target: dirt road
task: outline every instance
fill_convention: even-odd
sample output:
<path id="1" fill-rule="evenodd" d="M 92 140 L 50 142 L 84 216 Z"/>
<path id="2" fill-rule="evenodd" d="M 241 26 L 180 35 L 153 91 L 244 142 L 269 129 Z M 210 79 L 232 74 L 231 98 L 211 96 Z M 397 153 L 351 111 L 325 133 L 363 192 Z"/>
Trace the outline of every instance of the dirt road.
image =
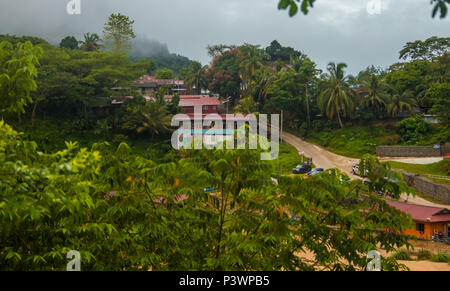
<path id="1" fill-rule="evenodd" d="M 328 151 L 316 145 L 304 141 L 300 138 L 294 135 L 284 132 L 282 137 L 285 142 L 295 147 L 300 152 L 304 152 L 306 156 L 313 158 L 313 162 L 317 168 L 321 168 L 328 169 L 337 168 L 346 173 L 353 179 L 358 179 L 359 177 L 352 174 L 352 166 L 359 163 L 359 159 L 350 158 L 338 155 Z M 450 208 L 450 205 L 438 204 L 431 202 L 419 197 L 414 197 L 410 196 L 407 202 L 414 204 L 429 206 Z M 403 195 L 400 201 L 405 201 L 407 197 Z M 392 159 L 399 161 L 406 161 L 406 159 Z M 434 162 L 434 160 L 427 160 L 430 162 Z"/>

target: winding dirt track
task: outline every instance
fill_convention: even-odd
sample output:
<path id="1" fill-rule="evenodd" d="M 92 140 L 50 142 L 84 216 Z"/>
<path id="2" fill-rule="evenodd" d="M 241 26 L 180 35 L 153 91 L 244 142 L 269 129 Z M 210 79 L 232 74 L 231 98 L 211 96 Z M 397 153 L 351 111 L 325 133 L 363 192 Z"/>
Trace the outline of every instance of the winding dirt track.
<path id="1" fill-rule="evenodd" d="M 295 147 L 300 152 L 304 152 L 305 155 L 313 158 L 313 162 L 317 168 L 321 168 L 328 169 L 337 168 L 346 173 L 353 179 L 358 179 L 361 178 L 352 174 L 352 166 L 359 163 L 359 159 L 344 157 L 328 151 L 316 145 L 309 143 L 294 135 L 284 132 L 282 135 L 283 141 Z M 406 195 L 402 195 L 401 201 L 408 201 L 409 203 L 428 206 L 441 207 L 450 208 L 450 205 L 442 204 L 437 204 L 416 196 L 415 198 L 411 196 L 407 199 Z M 395 158 L 391 160 L 400 160 Z M 386 159 L 382 160 L 386 162 Z"/>

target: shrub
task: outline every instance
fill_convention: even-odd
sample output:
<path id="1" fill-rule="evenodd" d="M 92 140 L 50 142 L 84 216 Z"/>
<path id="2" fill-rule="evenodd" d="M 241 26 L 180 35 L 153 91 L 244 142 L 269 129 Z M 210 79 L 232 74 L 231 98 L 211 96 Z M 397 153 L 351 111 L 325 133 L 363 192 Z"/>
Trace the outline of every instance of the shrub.
<path id="1" fill-rule="evenodd" d="M 433 254 L 431 257 L 431 261 L 434 262 L 450 262 L 450 256 L 448 254 L 444 253 L 436 253 L 438 254 Z"/>
<path id="2" fill-rule="evenodd" d="M 380 140 L 380 144 L 383 145 L 396 145 L 400 144 L 402 139 L 400 135 L 396 134 L 392 135 L 390 135 L 381 137 Z"/>
<path id="3" fill-rule="evenodd" d="M 419 116 L 408 118 L 401 121 L 396 125 L 397 132 L 401 135 L 402 138 L 406 143 L 411 144 L 417 143 L 422 140 L 426 138 L 429 134 L 433 132 L 434 127 L 430 124 L 426 122 Z"/>
<path id="4" fill-rule="evenodd" d="M 392 258 L 396 259 L 397 260 L 411 260 L 411 255 L 409 251 L 407 250 L 398 250 L 393 256 L 392 254 Z"/>
<path id="5" fill-rule="evenodd" d="M 419 251 L 417 255 L 418 260 L 430 260 L 432 255 L 430 251 L 422 249 L 422 250 Z"/>

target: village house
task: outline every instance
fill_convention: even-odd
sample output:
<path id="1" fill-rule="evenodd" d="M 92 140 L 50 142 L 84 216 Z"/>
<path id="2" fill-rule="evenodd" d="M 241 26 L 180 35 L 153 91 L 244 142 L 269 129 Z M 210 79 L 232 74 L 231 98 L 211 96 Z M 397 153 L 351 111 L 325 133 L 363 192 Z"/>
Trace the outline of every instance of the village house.
<path id="1" fill-rule="evenodd" d="M 160 88 L 168 88 L 170 94 L 174 94 L 178 93 L 180 95 L 186 95 L 187 89 L 184 83 L 184 80 L 164 80 L 156 79 L 154 76 L 144 75 L 137 81 L 133 83 L 133 87 L 138 88 L 138 90 L 143 96 L 147 96 L 154 97 Z"/>
<path id="2" fill-rule="evenodd" d="M 181 133 L 178 146 L 181 147 L 192 141 L 193 136 L 201 134 L 203 137 L 204 144 L 211 146 L 233 138 L 234 134 L 238 128 L 239 124 L 243 124 L 249 121 L 248 116 L 230 115 L 222 114 L 219 112 L 219 108 L 222 104 L 217 97 L 207 97 L 200 95 L 185 95 L 180 97 L 180 101 L 179 106 L 184 108 L 185 114 L 181 117 L 177 117 L 176 121 L 183 122 L 183 125 L 190 121 L 189 130 L 181 129 L 178 131 Z M 214 129 L 218 118 L 220 118 L 223 122 L 222 128 L 218 130 Z M 227 121 L 233 122 L 233 128 L 227 128 Z M 201 115 L 195 115 L 195 110 L 201 109 Z M 204 126 L 204 122 L 208 120 L 212 123 L 208 126 Z M 207 115 L 214 116 L 213 118 L 208 119 Z"/>
<path id="3" fill-rule="evenodd" d="M 389 205 L 411 216 L 415 224 L 415 228 L 408 229 L 402 234 L 414 236 L 420 239 L 430 240 L 434 236 L 441 234 L 446 238 L 450 238 L 450 210 L 446 208 L 432 207 L 405 203 L 392 201 L 386 201 Z"/>

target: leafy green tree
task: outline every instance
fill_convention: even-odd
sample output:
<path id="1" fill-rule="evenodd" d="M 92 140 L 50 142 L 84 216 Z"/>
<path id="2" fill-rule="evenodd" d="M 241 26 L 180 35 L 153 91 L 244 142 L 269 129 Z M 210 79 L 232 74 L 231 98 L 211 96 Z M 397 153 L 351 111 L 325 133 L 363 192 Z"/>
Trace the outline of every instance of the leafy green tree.
<path id="1" fill-rule="evenodd" d="M 270 56 L 272 61 L 275 61 L 280 60 L 286 62 L 290 61 L 291 58 L 298 58 L 301 56 L 301 52 L 297 51 L 291 47 L 285 47 L 280 44 L 277 40 L 275 40 L 271 42 L 271 44 L 265 50 L 266 53 Z"/>
<path id="2" fill-rule="evenodd" d="M 93 33 L 85 33 L 84 36 L 84 40 L 79 42 L 81 46 L 80 48 L 86 51 L 97 51 L 100 49 L 101 45 L 101 40 L 99 36 L 97 34 Z"/>
<path id="3" fill-rule="evenodd" d="M 161 69 L 157 71 L 155 76 L 156 78 L 157 79 L 170 80 L 174 79 L 174 72 L 172 70 L 168 69 Z"/>
<path id="4" fill-rule="evenodd" d="M 344 126 L 342 121 L 342 117 L 350 116 L 353 110 L 353 103 L 350 94 L 350 92 L 346 77 L 344 73 L 344 69 L 347 65 L 343 63 L 336 64 L 331 62 L 328 66 L 329 76 L 325 83 L 324 88 L 318 99 L 318 103 L 322 113 L 326 115 L 329 120 L 337 119 L 342 129 Z"/>
<path id="5" fill-rule="evenodd" d="M 418 40 L 414 42 L 408 42 L 400 52 L 400 59 L 407 60 L 425 60 L 432 61 L 436 57 L 438 57 L 450 52 L 450 38 L 439 38 L 434 36 L 424 41 Z"/>
<path id="6" fill-rule="evenodd" d="M 433 106 L 430 112 L 436 114 L 439 118 L 442 124 L 449 126 L 450 124 L 450 85 L 449 81 L 444 83 L 437 83 L 433 84 L 427 92 L 426 97 L 433 102 Z"/>
<path id="7" fill-rule="evenodd" d="M 36 81 L 35 80 L 38 74 L 36 67 L 39 65 L 39 58 L 42 54 L 42 48 L 35 46 L 30 42 L 23 43 L 19 43 L 15 46 L 5 41 L 0 44 L 0 111 L 2 114 L 7 113 L 17 114 L 20 122 L 20 115 L 25 113 L 25 109 L 28 104 L 32 103 L 31 93 L 37 89 Z"/>
<path id="8" fill-rule="evenodd" d="M 205 73 L 205 78 L 208 84 L 209 90 L 220 95 L 220 96 L 225 98 L 230 97 L 233 104 L 240 98 L 242 80 L 240 76 L 240 66 L 241 58 L 239 49 L 235 48 L 227 51 L 220 55 L 219 55 L 213 60 L 211 65 Z"/>
<path id="9" fill-rule="evenodd" d="M 134 35 L 133 27 L 134 21 L 128 17 L 119 13 L 117 14 L 111 14 L 108 19 L 107 23 L 105 24 L 103 32 L 104 34 L 104 40 L 106 44 L 111 46 L 112 50 L 116 52 L 121 51 L 127 51 L 131 49 L 131 40 L 137 37 Z"/>
<path id="10" fill-rule="evenodd" d="M 421 116 L 417 115 L 414 117 L 404 119 L 398 123 L 397 122 L 396 129 L 401 136 L 404 141 L 409 144 L 415 144 L 427 138 L 428 135 L 433 133 L 433 126 L 423 120 Z"/>
<path id="11" fill-rule="evenodd" d="M 244 150 L 185 151 L 180 161 L 159 164 L 141 157 L 131 156 L 129 146 L 123 143 L 115 150 L 109 149 L 107 144 L 95 144 L 91 150 L 78 148 L 75 143 L 66 143 L 68 148 L 53 154 L 43 154 L 38 152 L 34 143 L 25 140 L 8 126 L 0 121 L 0 223 L 0 270 L 64 270 L 67 264 L 66 255 L 69 250 L 81 251 L 83 270 L 266 270 L 363 270 L 367 264 L 366 253 L 380 246 L 390 252 L 407 244 L 408 237 L 397 235 L 411 223 L 404 214 L 388 206 L 374 191 L 378 189 L 390 190 L 396 196 L 409 191 L 404 183 L 395 183 L 382 177 L 401 178 L 372 159 L 363 164 L 372 170 L 375 189 L 363 194 L 361 181 L 350 181 L 346 175 L 334 170 L 309 179 L 276 175 L 278 185 L 272 181 L 272 165 L 260 159 L 260 151 Z M 394 259 L 382 258 L 383 270 L 395 270 L 402 267 Z M 312 253 L 312 259 L 306 259 L 301 256 L 306 251 Z M 204 187 L 215 187 L 215 192 L 205 192 Z M 299 217 L 300 221 L 293 222 L 291 215 Z"/>
<path id="12" fill-rule="evenodd" d="M 61 40 L 59 47 L 60 46 L 61 48 L 74 49 L 78 49 L 78 42 L 76 38 L 72 36 L 68 36 Z"/>

